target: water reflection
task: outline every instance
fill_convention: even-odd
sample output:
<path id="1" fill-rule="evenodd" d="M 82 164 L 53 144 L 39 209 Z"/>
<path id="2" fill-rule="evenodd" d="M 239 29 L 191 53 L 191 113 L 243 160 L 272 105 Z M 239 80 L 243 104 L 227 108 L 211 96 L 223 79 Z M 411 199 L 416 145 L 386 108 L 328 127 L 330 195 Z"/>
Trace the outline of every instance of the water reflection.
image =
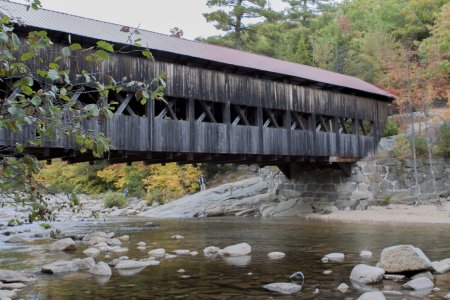
<path id="1" fill-rule="evenodd" d="M 272 219 L 244 218 L 215 218 L 211 219 L 157 221 L 161 225 L 157 230 L 141 226 L 148 220 L 138 219 L 124 219 L 120 222 L 91 224 L 72 224 L 63 229 L 81 233 L 95 230 L 114 231 L 119 235 L 128 234 L 131 239 L 122 246 L 130 248 L 127 256 L 136 260 L 148 258 L 147 251 L 137 250 L 135 246 L 140 240 L 151 246 L 147 249 L 164 248 L 168 252 L 178 249 L 187 249 L 200 252 L 198 256 L 184 255 L 168 259 L 162 258 L 159 266 L 147 267 L 131 274 L 123 274 L 114 268 L 113 275 L 106 280 L 84 273 L 56 275 L 41 275 L 37 284 L 18 296 L 27 299 L 221 299 L 343 299 L 342 294 L 335 289 L 342 281 L 351 287 L 344 297 L 356 298 L 368 287 L 353 286 L 348 277 L 352 267 L 360 263 L 375 264 L 382 248 L 397 244 L 412 244 L 422 249 L 431 260 L 440 260 L 450 256 L 450 245 L 449 226 L 440 225 L 358 224 L 302 220 L 298 218 Z M 10 249 L 0 250 L 3 268 L 37 270 L 41 264 L 56 260 L 85 257 L 81 251 L 88 247 L 80 246 L 74 254 L 49 252 L 43 245 L 36 245 L 35 251 L 14 251 Z M 294 296 L 285 296 L 267 291 L 261 286 L 274 282 L 288 282 L 291 274 L 297 271 L 303 272 L 305 279 L 303 290 Z M 207 246 L 215 245 L 221 248 L 244 241 L 252 246 L 252 254 L 246 257 L 205 257 L 202 250 Z M 340 263 L 321 263 L 321 257 L 330 252 L 345 252 L 345 260 Z M 438 275 L 435 284 L 443 290 L 436 295 L 445 295 L 450 288 L 450 274 Z M 379 284 L 368 288 L 375 289 L 397 290 L 400 283 L 384 280 Z M 286 257 L 281 260 L 269 260 L 267 254 L 273 251 L 286 252 Z M 359 257 L 360 250 L 371 250 L 374 257 L 368 259 Z M 96 261 L 108 261 L 121 255 L 111 253 L 112 259 L 105 258 L 105 253 L 96 256 Z M 177 234 L 184 236 L 184 240 L 171 240 L 171 236 Z M 184 269 L 189 278 L 180 278 L 179 269 Z M 324 270 L 331 270 L 331 273 L 323 274 Z M 313 294 L 316 289 L 320 290 L 319 294 Z"/>

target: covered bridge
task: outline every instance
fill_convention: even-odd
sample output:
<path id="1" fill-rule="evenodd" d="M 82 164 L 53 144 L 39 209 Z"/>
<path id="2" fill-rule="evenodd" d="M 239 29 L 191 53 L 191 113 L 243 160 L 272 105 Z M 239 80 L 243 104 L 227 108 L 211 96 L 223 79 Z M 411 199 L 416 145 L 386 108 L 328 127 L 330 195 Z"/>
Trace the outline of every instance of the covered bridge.
<path id="1" fill-rule="evenodd" d="M 86 122 L 85 126 L 97 131 L 102 131 L 111 138 L 114 149 L 107 158 L 111 162 L 122 162 L 143 161 L 147 163 L 159 163 L 173 161 L 184 163 L 205 162 L 225 163 L 229 162 L 283 165 L 304 162 L 338 163 L 353 162 L 373 152 L 377 145 L 388 111 L 388 105 L 394 99 L 390 94 L 360 79 L 307 66 L 240 51 L 173 37 L 138 29 L 142 45 L 148 46 L 156 59 L 152 62 L 131 52 L 115 55 L 96 70 L 103 75 L 145 81 L 163 73 L 168 75 L 165 97 L 167 101 L 151 101 L 144 106 L 136 101 L 132 92 L 113 95 L 103 101 L 116 101 L 120 103 L 112 120 Z M 5 14 L 14 18 L 17 31 L 23 34 L 33 30 L 46 30 L 54 43 L 54 52 L 50 51 L 45 54 L 51 60 L 68 42 L 68 37 L 87 48 L 93 46 L 99 40 L 111 42 L 117 49 L 127 43 L 130 32 L 124 32 L 123 26 L 43 9 L 27 11 L 26 6 L 12 2 L 0 1 L 0 10 Z M 90 153 L 79 153 L 72 141 L 67 139 L 46 140 L 41 148 L 28 147 L 27 151 L 32 152 L 41 159 L 60 157 L 71 162 L 96 160 Z M 21 137 L 4 130 L 0 130 L 0 144 L 6 145 L 21 141 Z M 92 67 L 74 59 L 67 63 L 74 75 L 78 71 Z M 29 135 L 35 134 L 31 128 Z"/>

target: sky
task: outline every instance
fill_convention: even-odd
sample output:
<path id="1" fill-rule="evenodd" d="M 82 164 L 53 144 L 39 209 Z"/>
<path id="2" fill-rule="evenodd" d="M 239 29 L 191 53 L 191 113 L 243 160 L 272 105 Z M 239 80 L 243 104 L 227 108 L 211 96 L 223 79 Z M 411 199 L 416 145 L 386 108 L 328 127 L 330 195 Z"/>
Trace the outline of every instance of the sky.
<path id="1" fill-rule="evenodd" d="M 206 0 L 127 0 L 123 1 L 115 0 L 41 0 L 43 8 L 114 23 L 127 26 L 140 28 L 165 34 L 170 34 L 170 29 L 176 27 L 182 28 L 185 39 L 194 39 L 200 36 L 204 37 L 223 33 L 215 29 L 212 23 L 207 23 L 202 13 L 209 11 L 206 5 Z M 280 10 L 285 6 L 281 0 L 269 0 L 273 9 Z M 15 2 L 26 3 L 25 0 L 12 0 Z"/>

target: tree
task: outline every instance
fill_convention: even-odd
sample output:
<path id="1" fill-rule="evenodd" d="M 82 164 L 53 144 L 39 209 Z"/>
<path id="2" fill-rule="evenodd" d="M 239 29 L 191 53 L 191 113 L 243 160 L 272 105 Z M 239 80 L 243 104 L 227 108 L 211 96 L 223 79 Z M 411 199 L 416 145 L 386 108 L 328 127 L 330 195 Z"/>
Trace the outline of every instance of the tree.
<path id="1" fill-rule="evenodd" d="M 10 131 L 17 135 L 24 134 L 31 131 L 36 132 L 35 137 L 27 137 L 26 143 L 19 143 L 10 147 L 2 146 L 0 150 L 0 158 L 2 165 L 0 180 L 0 192 L 4 195 L 1 201 L 16 204 L 26 204 L 31 206 L 29 222 L 51 218 L 51 213 L 47 208 L 47 204 L 43 195 L 45 191 L 36 181 L 34 175 L 40 170 L 40 165 L 34 156 L 27 153 L 26 148 L 30 146 L 39 147 L 45 139 L 56 136 L 74 138 L 81 152 L 91 151 L 94 156 L 100 158 L 110 149 L 109 139 L 101 132 L 90 132 L 81 125 L 84 119 L 102 120 L 113 117 L 113 103 L 107 105 L 101 101 L 111 93 L 117 93 L 126 88 L 135 90 L 137 100 L 144 103 L 162 96 L 163 88 L 159 82 L 163 82 L 164 75 L 147 82 L 128 81 L 124 79 L 117 80 L 108 76 L 105 82 L 98 80 L 91 70 L 83 70 L 74 78 L 69 77 L 70 71 L 64 63 L 67 59 L 75 57 L 80 60 L 86 60 L 96 67 L 108 61 L 111 56 L 126 52 L 131 46 L 141 48 L 141 54 L 149 59 L 153 59 L 149 50 L 140 46 L 134 32 L 130 34 L 122 47 L 115 52 L 114 45 L 104 41 L 98 41 L 95 46 L 89 49 L 82 49 L 81 45 L 70 41 L 70 35 L 68 43 L 52 61 L 42 64 L 41 55 L 49 51 L 52 43 L 46 31 L 32 31 L 24 38 L 15 33 L 14 25 L 8 16 L 2 15 L 0 21 L 0 128 Z M 76 95 L 93 94 L 98 96 L 95 103 L 84 104 Z M 29 0 L 30 8 L 35 9 L 40 7 L 40 0 Z"/>
<path id="2" fill-rule="evenodd" d="M 283 2 L 288 3 L 290 7 L 286 11 L 286 20 L 292 22 L 300 22 L 304 26 L 308 26 L 309 20 L 318 14 L 323 6 L 325 4 L 334 1 L 332 0 L 283 0 Z"/>
<path id="3" fill-rule="evenodd" d="M 251 19 L 255 20 L 267 18 L 271 19 L 276 15 L 271 9 L 267 8 L 267 0 L 208 0 L 206 4 L 210 8 L 219 8 L 215 11 L 210 13 L 205 13 L 202 15 L 206 18 L 207 22 L 214 22 L 215 27 L 220 30 L 231 33 L 234 41 L 235 48 L 240 50 L 244 32 L 248 31 L 248 27 L 245 23 L 246 20 Z"/>

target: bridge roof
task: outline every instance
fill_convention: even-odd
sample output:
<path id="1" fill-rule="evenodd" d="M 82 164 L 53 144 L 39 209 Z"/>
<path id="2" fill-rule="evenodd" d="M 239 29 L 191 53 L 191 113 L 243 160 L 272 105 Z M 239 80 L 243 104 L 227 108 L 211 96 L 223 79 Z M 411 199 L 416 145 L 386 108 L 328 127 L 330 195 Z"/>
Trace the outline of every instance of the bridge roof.
<path id="1" fill-rule="evenodd" d="M 320 69 L 313 67 L 228 48 L 173 37 L 145 30 L 139 29 L 142 45 L 147 45 L 152 50 L 224 64 L 239 67 L 310 81 L 339 88 L 344 88 L 371 94 L 384 98 L 393 99 L 394 97 L 385 91 L 358 78 Z M 30 27 L 71 34 L 71 35 L 85 37 L 97 40 L 103 40 L 119 44 L 125 44 L 130 34 L 122 31 L 123 25 L 115 24 L 44 9 L 34 10 L 28 10 L 26 5 L 0 0 L 0 11 L 12 18 L 17 23 Z"/>

